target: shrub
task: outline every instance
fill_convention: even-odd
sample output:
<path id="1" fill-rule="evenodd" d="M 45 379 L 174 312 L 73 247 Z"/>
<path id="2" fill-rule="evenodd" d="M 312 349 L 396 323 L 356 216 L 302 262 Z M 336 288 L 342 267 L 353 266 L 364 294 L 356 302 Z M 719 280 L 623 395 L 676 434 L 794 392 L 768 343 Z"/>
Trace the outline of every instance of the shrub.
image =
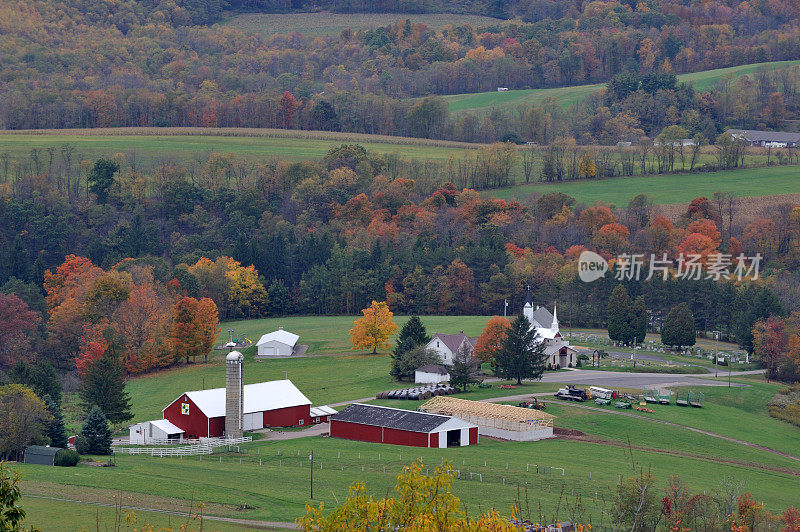
<path id="1" fill-rule="evenodd" d="M 79 463 L 80 459 L 80 455 L 74 450 L 65 448 L 58 451 L 55 456 L 54 465 L 64 467 L 71 467 L 75 466 Z"/>

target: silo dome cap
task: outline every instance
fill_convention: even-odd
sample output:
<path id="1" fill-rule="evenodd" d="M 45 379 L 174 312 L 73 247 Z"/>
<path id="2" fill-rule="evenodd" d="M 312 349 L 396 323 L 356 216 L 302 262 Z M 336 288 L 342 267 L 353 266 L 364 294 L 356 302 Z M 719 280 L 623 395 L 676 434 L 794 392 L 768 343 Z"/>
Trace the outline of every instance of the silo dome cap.
<path id="1" fill-rule="evenodd" d="M 237 351 L 231 351 L 226 357 L 226 361 L 240 361 L 244 358 L 243 357 L 242 353 Z"/>

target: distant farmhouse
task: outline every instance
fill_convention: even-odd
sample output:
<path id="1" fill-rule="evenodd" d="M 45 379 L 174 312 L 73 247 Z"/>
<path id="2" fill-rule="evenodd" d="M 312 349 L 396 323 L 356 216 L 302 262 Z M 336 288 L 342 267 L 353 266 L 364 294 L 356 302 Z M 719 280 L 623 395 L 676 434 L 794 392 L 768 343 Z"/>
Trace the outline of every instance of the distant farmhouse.
<path id="1" fill-rule="evenodd" d="M 728 129 L 726 132 L 731 134 L 733 138 L 745 141 L 752 146 L 769 147 L 776 148 L 797 147 L 800 143 L 800 133 L 786 132 L 777 132 L 756 130 L 738 129 Z"/>
<path id="2" fill-rule="evenodd" d="M 287 357 L 294 354 L 299 336 L 284 330 L 282 326 L 278 330 L 265 334 L 261 337 L 257 343 L 257 351 L 256 358 L 263 357 Z"/>
<path id="3" fill-rule="evenodd" d="M 569 345 L 568 341 L 564 340 L 560 333 L 556 307 L 552 314 L 544 307 L 534 306 L 530 290 L 528 290 L 525 304 L 522 312 L 531 324 L 531 328 L 536 330 L 539 341 L 543 341 L 545 345 L 545 353 L 547 357 L 547 363 L 550 368 L 572 367 L 576 364 L 577 351 Z"/>
<path id="4" fill-rule="evenodd" d="M 461 331 L 459 334 L 449 334 L 435 333 L 426 347 L 434 351 L 439 354 L 442 363 L 448 365 L 453 365 L 454 355 L 463 344 L 471 355 L 477 342 L 477 338 L 473 337 L 469 337 Z"/>

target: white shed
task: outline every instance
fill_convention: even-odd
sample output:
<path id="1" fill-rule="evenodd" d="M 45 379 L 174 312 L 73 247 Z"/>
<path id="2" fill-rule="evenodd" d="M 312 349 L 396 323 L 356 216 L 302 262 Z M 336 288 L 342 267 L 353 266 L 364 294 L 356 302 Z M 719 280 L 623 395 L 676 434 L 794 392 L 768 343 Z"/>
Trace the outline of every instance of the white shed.
<path id="1" fill-rule="evenodd" d="M 160 419 L 131 425 L 129 433 L 131 444 L 153 444 L 166 443 L 172 441 L 183 441 L 184 431 L 166 419 Z"/>
<path id="2" fill-rule="evenodd" d="M 434 364 L 429 364 L 416 369 L 415 372 L 415 384 L 437 384 L 443 382 L 447 382 L 451 379 L 449 373 L 443 366 Z"/>
<path id="3" fill-rule="evenodd" d="M 278 330 L 263 335 L 257 343 L 257 352 L 256 357 L 276 357 L 291 356 L 294 352 L 299 336 L 289 332 L 280 327 Z"/>

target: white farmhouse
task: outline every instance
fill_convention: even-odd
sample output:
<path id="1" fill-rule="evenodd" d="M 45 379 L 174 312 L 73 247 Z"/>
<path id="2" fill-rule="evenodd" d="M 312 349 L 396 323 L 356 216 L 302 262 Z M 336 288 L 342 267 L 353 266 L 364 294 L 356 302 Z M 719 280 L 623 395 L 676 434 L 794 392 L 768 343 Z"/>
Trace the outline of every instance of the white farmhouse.
<path id="1" fill-rule="evenodd" d="M 294 352 L 299 336 L 289 332 L 280 327 L 278 330 L 263 335 L 257 343 L 257 351 L 256 358 L 263 357 L 286 357 L 291 356 Z"/>
<path id="2" fill-rule="evenodd" d="M 476 338 L 469 337 L 461 331 L 459 334 L 449 334 L 435 333 L 426 347 L 438 353 L 443 364 L 452 365 L 455 354 L 463 343 L 471 354 L 477 342 Z"/>
<path id="3" fill-rule="evenodd" d="M 569 345 L 568 341 L 564 340 L 560 333 L 556 306 L 552 315 L 545 307 L 534 306 L 530 290 L 528 290 L 526 303 L 523 308 L 523 314 L 531 323 L 531 328 L 536 330 L 538 340 L 544 342 L 547 359 L 547 363 L 550 368 L 574 367 L 577 360 L 577 351 Z"/>

